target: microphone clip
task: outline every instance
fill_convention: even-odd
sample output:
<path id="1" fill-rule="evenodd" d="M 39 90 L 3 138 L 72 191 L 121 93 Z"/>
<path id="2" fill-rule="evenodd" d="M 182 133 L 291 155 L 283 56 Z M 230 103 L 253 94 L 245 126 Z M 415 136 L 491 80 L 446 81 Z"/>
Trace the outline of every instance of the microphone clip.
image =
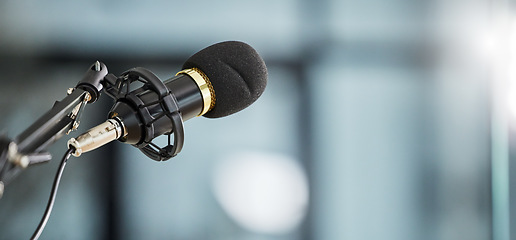
<path id="1" fill-rule="evenodd" d="M 104 79 L 104 91 L 116 102 L 110 114 L 110 118 L 121 117 L 125 123 L 126 117 L 130 118 L 137 116 L 134 126 L 124 126 L 124 128 L 129 128 L 133 127 L 134 130 L 129 132 L 139 132 L 137 140 L 127 138 L 131 136 L 125 136 L 119 140 L 126 141 L 141 150 L 145 155 L 154 160 L 159 161 L 165 161 L 175 156 L 181 151 L 184 141 L 184 134 L 183 121 L 177 100 L 161 80 L 154 74 L 145 68 L 137 67 L 122 73 L 119 78 L 109 73 Z M 159 146 L 152 140 L 163 134 L 168 138 L 166 146 Z M 171 127 L 172 131 L 162 134 L 160 128 L 157 123 L 163 123 L 166 120 Z M 117 106 L 121 104 L 126 104 L 130 106 L 130 113 L 125 114 L 116 111 Z M 158 95 L 157 100 L 150 101 L 141 97 L 150 91 Z M 143 84 L 143 87 L 134 89 L 131 85 L 135 83 Z"/>

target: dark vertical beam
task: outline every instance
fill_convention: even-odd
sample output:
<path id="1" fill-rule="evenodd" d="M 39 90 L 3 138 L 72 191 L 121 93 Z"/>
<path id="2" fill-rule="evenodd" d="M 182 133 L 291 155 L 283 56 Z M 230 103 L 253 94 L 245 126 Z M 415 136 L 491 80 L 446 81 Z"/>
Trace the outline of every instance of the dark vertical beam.
<path id="1" fill-rule="evenodd" d="M 313 127 L 313 104 L 312 93 L 309 86 L 311 80 L 309 74 L 310 69 L 316 62 L 317 53 L 332 42 L 329 15 L 330 11 L 331 0 L 304 0 L 300 2 L 299 17 L 300 39 L 303 39 L 301 52 L 299 58 L 290 64 L 290 68 L 295 74 L 299 84 L 301 102 L 300 103 L 301 109 L 299 113 L 299 129 L 300 137 L 299 142 L 301 158 L 307 173 L 309 188 L 310 186 L 309 197 L 310 200 L 306 217 L 301 229 L 301 239 L 306 240 L 313 240 L 317 239 L 316 232 L 315 215 L 318 198 L 314 193 L 313 189 L 317 184 L 314 168 L 316 163 L 313 158 L 314 153 L 312 135 L 314 131 Z"/>
<path id="2" fill-rule="evenodd" d="M 105 205 L 106 209 L 105 213 L 106 229 L 104 237 L 107 240 L 114 240 L 121 239 L 121 229 L 124 227 L 120 225 L 120 217 L 122 216 L 121 212 L 125 210 L 118 205 L 122 201 L 121 198 L 120 186 L 124 183 L 121 182 L 120 159 L 120 150 L 119 146 L 120 142 L 115 141 L 104 146 L 103 147 L 103 153 L 105 164 L 104 172 L 105 184 L 105 195 L 106 200 Z M 133 65 L 119 62 L 125 62 L 118 59 L 111 59 L 107 61 L 118 63 L 118 65 L 106 63 L 110 72 L 116 75 L 120 74 L 128 69 L 125 65 Z M 114 100 L 104 94 L 103 95 L 105 103 L 103 105 L 105 114 L 104 120 L 107 119 L 107 114 L 113 105 Z"/>
<path id="3" fill-rule="evenodd" d="M 90 160 L 94 165 L 95 176 L 92 176 L 95 186 L 91 188 L 97 190 L 91 193 L 98 194 L 99 207 L 97 210 L 99 215 L 99 219 L 102 223 L 97 230 L 102 232 L 95 235 L 101 236 L 101 239 L 112 240 L 119 239 L 119 228 L 118 219 L 120 209 L 117 203 L 119 203 L 119 189 L 118 191 L 119 181 L 118 161 L 116 145 L 120 143 L 113 142 L 91 152 L 84 154 L 84 158 L 92 158 L 84 160 Z M 79 134 L 96 125 L 103 122 L 107 119 L 107 114 L 113 104 L 112 100 L 103 93 L 101 98 L 86 110 L 83 116 L 85 121 L 90 121 L 90 127 L 83 127 Z"/>
<path id="4" fill-rule="evenodd" d="M 299 139 L 298 144 L 300 151 L 301 160 L 307 174 L 308 183 L 310 188 L 309 195 L 309 203 L 306 217 L 301 227 L 301 239 L 306 240 L 310 240 L 317 239 L 314 232 L 315 224 L 314 215 L 317 198 L 314 194 L 313 188 L 316 184 L 314 173 L 313 146 L 312 134 L 313 132 L 313 117 L 312 113 L 313 106 L 312 93 L 309 86 L 308 66 L 308 62 L 299 62 L 291 64 L 290 68 L 298 79 L 300 100 L 300 106 L 298 128 L 300 138 Z"/>
<path id="5" fill-rule="evenodd" d="M 516 198 L 516 188 L 513 186 L 516 186 L 516 126 L 513 122 L 509 122 L 509 126 L 508 145 L 509 145 L 508 168 L 507 170 L 509 179 L 508 180 L 509 190 L 508 188 L 509 194 L 508 198 L 509 204 L 509 210 L 508 208 L 509 214 L 509 239 L 516 239 L 516 230 L 515 226 L 516 226 L 515 222 L 516 218 L 516 208 L 511 206 L 515 204 L 511 204 Z M 493 240 L 498 240 L 497 238 Z"/>
<path id="6" fill-rule="evenodd" d="M 106 225 L 105 238 L 107 240 L 113 240 L 120 239 L 119 236 L 120 229 L 119 222 L 119 212 L 120 210 L 118 205 L 119 201 L 119 192 L 117 186 L 119 186 L 118 182 L 119 180 L 118 161 L 116 144 L 107 144 L 105 151 L 105 158 L 106 166 L 105 164 L 106 194 L 106 214 L 105 214 L 107 226 Z"/>

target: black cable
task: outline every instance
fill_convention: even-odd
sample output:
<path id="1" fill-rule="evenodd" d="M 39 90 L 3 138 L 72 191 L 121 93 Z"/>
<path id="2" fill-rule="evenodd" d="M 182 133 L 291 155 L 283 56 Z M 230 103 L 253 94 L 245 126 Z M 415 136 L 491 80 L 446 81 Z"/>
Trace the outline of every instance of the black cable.
<path id="1" fill-rule="evenodd" d="M 58 188 L 67 160 L 75 150 L 75 148 L 71 147 L 65 154 L 62 159 L 59 167 L 54 179 L 54 181 L 49 198 L 46 209 L 42 218 L 37 228 L 33 234 L 31 238 L 31 240 L 37 240 L 40 236 L 47 223 L 54 204 Z"/>

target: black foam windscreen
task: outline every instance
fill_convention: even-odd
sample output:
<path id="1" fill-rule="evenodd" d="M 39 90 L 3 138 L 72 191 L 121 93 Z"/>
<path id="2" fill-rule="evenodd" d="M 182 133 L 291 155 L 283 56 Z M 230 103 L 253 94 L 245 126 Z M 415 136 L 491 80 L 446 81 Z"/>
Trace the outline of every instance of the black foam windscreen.
<path id="1" fill-rule="evenodd" d="M 236 41 L 228 41 L 215 44 L 203 49 L 192 56 L 183 64 L 183 69 L 194 68 L 200 69 L 209 79 L 212 84 L 216 98 L 214 108 L 203 115 L 209 118 L 214 118 L 223 117 L 239 111 L 247 107 L 258 99 L 265 89 L 267 82 L 267 69 L 263 60 L 256 51 L 252 47 L 245 43 Z"/>

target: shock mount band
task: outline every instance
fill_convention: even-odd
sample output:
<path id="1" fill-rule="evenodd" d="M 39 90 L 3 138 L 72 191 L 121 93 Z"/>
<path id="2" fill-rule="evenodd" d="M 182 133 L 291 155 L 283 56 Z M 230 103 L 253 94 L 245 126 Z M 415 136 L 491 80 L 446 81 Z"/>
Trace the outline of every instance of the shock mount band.
<path id="1" fill-rule="evenodd" d="M 115 80 L 112 75 L 107 77 L 106 82 L 111 82 L 110 86 L 104 90 L 116 101 L 120 99 L 126 99 L 133 103 L 136 111 L 142 122 L 144 137 L 139 143 L 133 145 L 142 151 L 145 155 L 154 160 L 159 161 L 165 161 L 175 156 L 181 151 L 184 141 L 184 132 L 182 116 L 179 110 L 179 106 L 177 100 L 170 92 L 163 82 L 156 76 L 156 75 L 144 68 L 139 67 L 128 70 Z M 171 132 L 163 134 L 168 137 L 167 146 L 160 147 L 153 142 L 155 130 L 154 123 L 162 118 L 168 118 L 173 128 Z M 150 103 L 146 103 L 140 98 L 141 94 L 151 90 L 158 95 L 158 100 Z M 153 116 L 149 111 L 148 107 L 157 105 L 161 107 L 161 113 Z M 139 82 L 144 86 L 134 91 L 130 91 L 131 87 L 130 85 Z M 171 139 L 173 134 L 173 142 Z"/>

